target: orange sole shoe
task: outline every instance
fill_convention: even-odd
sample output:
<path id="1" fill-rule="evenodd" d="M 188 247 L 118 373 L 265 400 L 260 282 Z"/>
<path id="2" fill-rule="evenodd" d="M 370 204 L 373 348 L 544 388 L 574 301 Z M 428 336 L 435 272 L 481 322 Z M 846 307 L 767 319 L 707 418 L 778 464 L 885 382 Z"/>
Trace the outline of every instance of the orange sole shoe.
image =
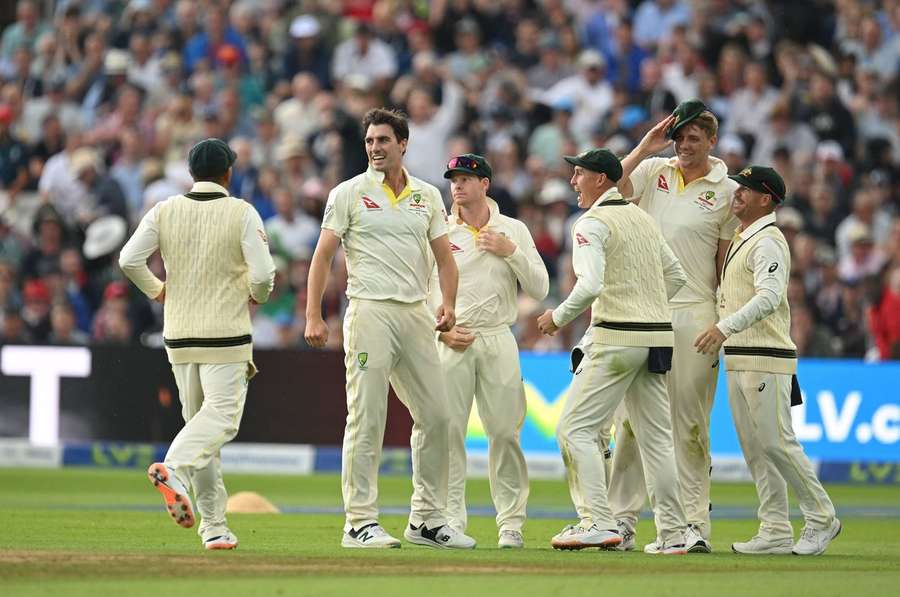
<path id="1" fill-rule="evenodd" d="M 232 550 L 237 548 L 239 543 L 236 537 L 229 535 L 225 535 L 208 541 L 203 543 L 206 550 Z"/>
<path id="2" fill-rule="evenodd" d="M 179 481 L 170 477 L 169 471 L 163 463 L 154 463 L 149 468 L 147 473 L 150 481 L 163 497 L 168 512 L 174 521 L 183 528 L 191 528 L 195 522 L 195 518 L 190 498 Z"/>

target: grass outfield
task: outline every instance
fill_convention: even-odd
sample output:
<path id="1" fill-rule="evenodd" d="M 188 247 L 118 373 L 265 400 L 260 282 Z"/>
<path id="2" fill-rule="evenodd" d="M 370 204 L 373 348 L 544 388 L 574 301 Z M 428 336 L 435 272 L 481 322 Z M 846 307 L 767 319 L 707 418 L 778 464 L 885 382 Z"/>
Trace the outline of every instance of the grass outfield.
<path id="1" fill-rule="evenodd" d="M 831 486 L 829 490 L 842 515 L 844 531 L 824 556 L 813 558 L 790 556 L 736 556 L 729 551 L 731 541 L 748 539 L 755 531 L 755 496 L 750 485 L 715 485 L 713 493 L 717 511 L 734 517 L 714 519 L 713 554 L 676 557 L 649 556 L 642 553 L 556 552 L 549 548 L 549 538 L 568 522 L 571 508 L 563 482 L 533 482 L 529 509 L 534 515 L 525 528 L 527 549 L 518 552 L 496 550 L 496 529 L 491 516 L 471 516 L 469 531 L 480 543 L 474 552 L 437 551 L 405 544 L 401 550 L 348 550 L 340 548 L 339 479 L 336 475 L 296 477 L 226 475 L 229 491 L 254 490 L 283 508 L 304 513 L 273 515 L 231 515 L 228 522 L 242 543 L 236 552 L 203 552 L 196 534 L 173 525 L 142 471 L 66 470 L 0 470 L 0 595 L 128 595 L 321 595 L 437 595 L 592 595 L 624 591 L 629 595 L 679 596 L 844 595 L 864 591 L 867 597 L 897 594 L 900 579 L 900 488 Z M 408 478 L 382 477 L 381 505 L 394 511 L 406 505 L 411 489 Z M 491 504 L 486 481 L 476 480 L 469 483 L 469 502 L 481 507 Z M 382 524 L 395 535 L 403 533 L 404 514 L 383 515 Z M 639 545 L 653 538 L 652 523 L 643 520 L 638 529 Z"/>

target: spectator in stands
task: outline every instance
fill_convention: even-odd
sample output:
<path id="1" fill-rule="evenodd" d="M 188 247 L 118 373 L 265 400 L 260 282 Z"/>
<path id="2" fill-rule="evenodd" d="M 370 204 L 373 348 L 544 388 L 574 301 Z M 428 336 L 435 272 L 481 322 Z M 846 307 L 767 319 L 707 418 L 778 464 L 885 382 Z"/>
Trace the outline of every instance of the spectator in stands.
<path id="1" fill-rule="evenodd" d="M 12 128 L 14 117 L 11 107 L 5 104 L 0 104 L 0 191 L 4 191 L 7 198 L 10 202 L 14 202 L 19 194 L 29 182 L 28 167 L 28 153 L 26 145 L 13 133 Z"/>
<path id="2" fill-rule="evenodd" d="M 51 344 L 76 345 L 85 345 L 90 343 L 90 336 L 76 327 L 76 321 L 74 312 L 71 306 L 65 300 L 57 300 L 53 305 L 50 312 L 51 328 L 47 341 Z"/>
<path id="3" fill-rule="evenodd" d="M 869 307 L 867 315 L 879 356 L 884 360 L 900 360 L 900 264 L 895 264 L 885 272 L 881 295 L 873 305 Z"/>
<path id="4" fill-rule="evenodd" d="M 393 49 L 383 41 L 378 38 L 370 25 L 364 22 L 359 22 L 356 26 L 353 36 L 340 44 L 335 49 L 331 72 L 334 82 L 339 85 L 343 85 L 346 78 L 352 75 L 361 75 L 372 79 L 375 89 L 379 91 L 387 91 L 391 79 L 397 75 L 397 60 Z"/>
<path id="5" fill-rule="evenodd" d="M 83 147 L 73 153 L 69 167 L 78 180 L 85 187 L 86 193 L 84 204 L 77 206 L 76 217 L 80 225 L 85 226 L 97 218 L 104 215 L 117 215 L 128 220 L 128 211 L 126 198 L 122 188 L 116 180 L 104 172 L 104 168 L 99 155 L 94 149 Z"/>

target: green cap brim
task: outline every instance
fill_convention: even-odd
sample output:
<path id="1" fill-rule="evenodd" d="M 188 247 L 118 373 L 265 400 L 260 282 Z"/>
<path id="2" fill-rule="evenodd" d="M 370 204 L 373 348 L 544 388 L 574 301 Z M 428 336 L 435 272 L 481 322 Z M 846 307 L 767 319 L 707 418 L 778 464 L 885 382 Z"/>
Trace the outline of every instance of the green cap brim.
<path id="1" fill-rule="evenodd" d="M 781 203 L 785 199 L 775 193 L 774 190 L 767 188 L 762 182 L 754 182 L 739 174 L 735 175 L 730 175 L 727 177 L 743 186 L 755 191 L 771 195 L 777 203 Z"/>

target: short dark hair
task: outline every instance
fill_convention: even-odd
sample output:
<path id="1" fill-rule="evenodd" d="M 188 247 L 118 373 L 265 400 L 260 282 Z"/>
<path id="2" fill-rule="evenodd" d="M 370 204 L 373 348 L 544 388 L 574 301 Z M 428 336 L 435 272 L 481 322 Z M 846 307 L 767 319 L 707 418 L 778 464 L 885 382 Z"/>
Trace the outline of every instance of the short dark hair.
<path id="1" fill-rule="evenodd" d="M 364 134 L 371 125 L 389 125 L 393 130 L 398 141 L 408 140 L 409 136 L 409 128 L 406 114 L 399 110 L 380 108 L 375 108 L 368 111 L 365 115 L 362 121 L 362 125 Z"/>

